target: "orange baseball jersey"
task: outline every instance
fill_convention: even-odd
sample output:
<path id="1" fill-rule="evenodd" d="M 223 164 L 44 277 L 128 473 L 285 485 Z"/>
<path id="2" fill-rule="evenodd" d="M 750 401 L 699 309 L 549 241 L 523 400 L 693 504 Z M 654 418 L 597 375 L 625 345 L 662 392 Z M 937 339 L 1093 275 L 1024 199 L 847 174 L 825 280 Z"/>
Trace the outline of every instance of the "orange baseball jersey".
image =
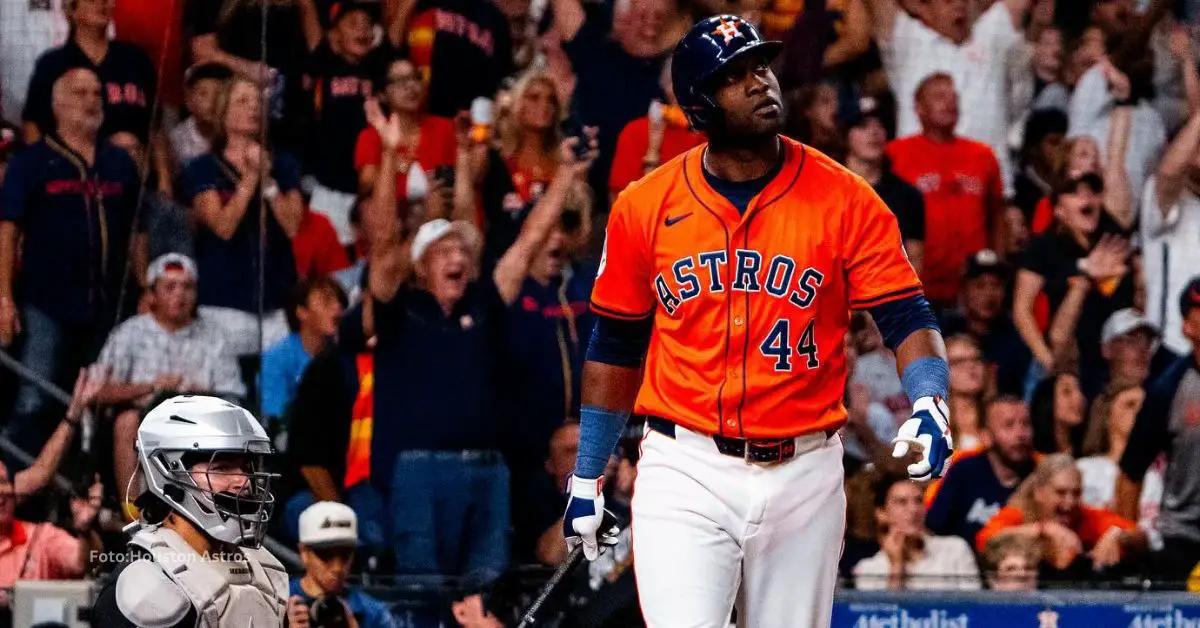
<path id="1" fill-rule="evenodd" d="M 614 203 L 592 299 L 596 313 L 622 319 L 654 318 L 654 330 L 634 412 L 665 417 L 697 432 L 747 438 L 778 438 L 837 428 L 847 416 L 842 403 L 846 377 L 844 340 L 851 311 L 921 294 L 921 285 L 903 250 L 897 220 L 868 184 L 813 148 L 783 138 L 785 160 L 780 172 L 750 203 L 744 215 L 707 183 L 702 168 L 703 145 L 684 153 L 627 188 Z"/>

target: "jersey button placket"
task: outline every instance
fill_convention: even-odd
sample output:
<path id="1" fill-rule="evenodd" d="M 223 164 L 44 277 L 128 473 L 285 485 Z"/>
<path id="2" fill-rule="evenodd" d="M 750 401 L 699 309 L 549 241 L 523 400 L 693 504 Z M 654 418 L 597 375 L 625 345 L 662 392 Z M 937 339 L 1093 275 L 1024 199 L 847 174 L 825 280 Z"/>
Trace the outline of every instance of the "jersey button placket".
<path id="1" fill-rule="evenodd" d="M 744 382 L 743 377 L 744 364 L 742 350 L 747 336 L 746 321 L 747 316 L 745 298 L 744 293 L 735 293 L 731 296 L 729 325 L 731 325 L 730 332 L 730 359 L 727 371 L 726 406 L 730 411 L 726 413 L 725 427 L 736 430 L 739 426 L 737 418 L 736 409 L 743 393 Z"/>

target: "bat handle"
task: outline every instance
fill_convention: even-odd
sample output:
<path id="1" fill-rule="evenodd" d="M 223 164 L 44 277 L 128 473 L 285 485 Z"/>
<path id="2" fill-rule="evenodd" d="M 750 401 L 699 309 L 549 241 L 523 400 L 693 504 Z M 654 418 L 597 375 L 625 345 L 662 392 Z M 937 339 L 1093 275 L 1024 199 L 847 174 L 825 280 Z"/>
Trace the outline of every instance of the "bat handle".
<path id="1" fill-rule="evenodd" d="M 583 560 L 583 547 L 580 543 L 570 552 L 564 561 L 551 576 L 543 587 L 540 594 L 523 615 L 517 628 L 529 628 L 533 626 L 539 610 L 558 587 L 559 583 Z"/>

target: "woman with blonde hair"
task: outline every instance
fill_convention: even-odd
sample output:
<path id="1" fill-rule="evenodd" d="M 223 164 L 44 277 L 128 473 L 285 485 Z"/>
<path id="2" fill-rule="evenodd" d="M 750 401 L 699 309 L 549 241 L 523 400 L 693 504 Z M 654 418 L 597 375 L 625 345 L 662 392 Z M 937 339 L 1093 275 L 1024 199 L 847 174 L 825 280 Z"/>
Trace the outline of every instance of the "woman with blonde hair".
<path id="1" fill-rule="evenodd" d="M 256 352 L 282 338 L 288 331 L 283 309 L 298 278 L 290 241 L 299 228 L 304 209 L 300 191 L 300 166 L 286 153 L 273 153 L 261 131 L 260 87 L 244 77 L 234 77 L 219 92 L 216 104 L 216 129 L 211 150 L 189 162 L 183 174 L 184 192 L 181 200 L 190 206 L 196 230 L 194 245 L 198 270 L 198 303 L 228 331 L 232 351 L 239 356 Z"/>
<path id="2" fill-rule="evenodd" d="M 1059 453 L 1045 456 L 1013 495 L 1009 503 L 992 517 L 976 537 L 976 549 L 982 553 L 993 538 L 1015 534 L 1040 541 L 1043 558 L 1053 569 L 1064 570 L 1077 566 L 1077 561 L 1087 554 L 1091 565 L 1096 571 L 1117 566 L 1129 556 L 1144 551 L 1148 546 L 1148 537 L 1135 523 L 1108 511 L 1085 505 L 1081 502 L 1082 478 L 1071 455 Z"/>
<path id="3" fill-rule="evenodd" d="M 494 263 L 515 241 L 522 223 L 553 178 L 559 163 L 560 125 L 565 115 L 566 106 L 551 75 L 543 70 L 530 70 L 519 77 L 507 95 L 509 103 L 498 117 L 493 142 L 477 144 L 471 162 L 471 176 L 487 227 L 487 241 L 484 256 L 485 266 Z"/>

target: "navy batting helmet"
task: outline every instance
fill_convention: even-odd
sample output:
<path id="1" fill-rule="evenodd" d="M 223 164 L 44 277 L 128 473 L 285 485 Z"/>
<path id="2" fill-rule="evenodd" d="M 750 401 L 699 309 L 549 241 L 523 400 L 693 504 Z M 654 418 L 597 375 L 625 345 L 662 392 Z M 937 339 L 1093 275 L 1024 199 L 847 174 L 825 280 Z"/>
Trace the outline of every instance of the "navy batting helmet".
<path id="1" fill-rule="evenodd" d="M 676 46 L 671 61 L 672 85 L 676 99 L 694 129 L 704 130 L 716 105 L 711 92 L 711 81 L 726 65 L 736 58 L 752 51 L 770 61 L 782 51 L 782 42 L 765 40 L 755 27 L 741 18 L 733 15 L 721 15 L 707 18 L 695 24 Z"/>

